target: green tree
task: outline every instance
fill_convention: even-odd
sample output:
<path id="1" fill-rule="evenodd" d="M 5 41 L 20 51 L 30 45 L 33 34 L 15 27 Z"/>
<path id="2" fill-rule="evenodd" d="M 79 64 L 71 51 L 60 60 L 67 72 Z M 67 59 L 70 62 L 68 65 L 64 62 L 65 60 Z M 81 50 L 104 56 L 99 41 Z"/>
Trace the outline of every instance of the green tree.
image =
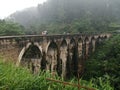
<path id="1" fill-rule="evenodd" d="M 0 20 L 0 35 L 20 35 L 24 34 L 24 27 L 20 25 L 17 23 L 15 23 L 3 20 Z"/>

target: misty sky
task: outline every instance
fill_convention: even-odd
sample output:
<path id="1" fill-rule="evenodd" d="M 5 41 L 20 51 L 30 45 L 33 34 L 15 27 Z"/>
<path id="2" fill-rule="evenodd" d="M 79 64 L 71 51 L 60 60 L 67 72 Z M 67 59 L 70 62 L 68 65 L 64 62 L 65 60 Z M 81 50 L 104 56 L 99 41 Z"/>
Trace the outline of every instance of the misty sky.
<path id="1" fill-rule="evenodd" d="M 42 3 L 48 0 L 0 0 L 0 19 L 2 19 L 8 16 L 16 11 L 23 10 L 25 8 L 27 8 L 33 6 L 37 6 L 37 4 Z"/>

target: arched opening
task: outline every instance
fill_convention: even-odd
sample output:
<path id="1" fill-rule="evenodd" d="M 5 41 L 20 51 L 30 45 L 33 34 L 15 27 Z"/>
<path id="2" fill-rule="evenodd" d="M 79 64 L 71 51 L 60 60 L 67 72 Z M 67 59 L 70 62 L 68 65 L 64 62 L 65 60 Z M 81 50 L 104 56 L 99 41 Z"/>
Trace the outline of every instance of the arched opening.
<path id="1" fill-rule="evenodd" d="M 66 78 L 67 70 L 68 64 L 67 59 L 68 61 L 68 49 L 66 40 L 64 39 L 61 44 L 60 47 L 60 61 L 62 61 L 62 68 L 61 66 L 62 69 L 61 76 L 65 78 Z"/>
<path id="2" fill-rule="evenodd" d="M 96 40 L 95 47 L 98 47 L 100 45 L 101 41 L 102 41 L 101 36 L 98 36 Z"/>
<path id="3" fill-rule="evenodd" d="M 52 73 L 56 73 L 57 67 L 58 61 L 57 63 L 58 55 L 58 48 L 55 42 L 53 40 L 49 45 L 47 50 L 46 61 L 46 70 L 48 70 L 52 72 Z"/>
<path id="4" fill-rule="evenodd" d="M 107 39 L 108 38 L 106 34 L 104 37 L 104 39 Z"/>
<path id="5" fill-rule="evenodd" d="M 21 59 L 20 65 L 24 66 L 28 68 L 32 71 L 32 73 L 36 74 L 40 71 L 41 67 L 42 54 L 41 51 L 38 46 L 31 44 L 24 53 Z"/>

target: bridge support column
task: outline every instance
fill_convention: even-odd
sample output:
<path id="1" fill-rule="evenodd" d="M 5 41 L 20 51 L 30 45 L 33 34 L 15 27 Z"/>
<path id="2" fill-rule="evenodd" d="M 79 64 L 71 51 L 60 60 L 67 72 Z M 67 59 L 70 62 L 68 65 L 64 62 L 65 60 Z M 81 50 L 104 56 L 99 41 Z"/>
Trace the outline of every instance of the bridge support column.
<path id="1" fill-rule="evenodd" d="M 31 70 L 32 69 L 33 74 L 38 74 L 41 68 L 41 62 L 42 58 L 38 59 L 31 59 L 32 66 Z"/>
<path id="2" fill-rule="evenodd" d="M 66 78 L 67 65 L 67 55 L 68 55 L 67 51 L 67 47 L 61 47 L 60 50 L 61 54 L 60 52 L 60 58 L 62 61 L 62 75 L 60 75 L 64 78 Z"/>
<path id="3" fill-rule="evenodd" d="M 83 41 L 81 40 L 79 41 L 78 42 L 78 71 L 77 72 L 79 76 L 83 73 L 83 52 L 84 54 L 83 49 Z"/>
<path id="4" fill-rule="evenodd" d="M 76 43 L 74 39 L 71 39 L 69 46 L 68 53 L 69 51 L 68 55 L 68 59 L 69 67 L 68 66 L 69 70 L 68 69 L 69 73 L 69 77 L 71 75 L 74 75 L 76 72 L 77 68 L 75 67 L 77 67 L 76 63 L 77 65 L 77 61 L 76 56 L 77 58 L 76 53 Z"/>
<path id="5" fill-rule="evenodd" d="M 85 44 L 85 60 L 88 59 L 90 50 L 90 43 L 89 38 L 86 38 L 84 42 Z"/>
<path id="6" fill-rule="evenodd" d="M 46 66 L 46 70 L 50 70 L 52 72 L 56 72 L 57 64 L 57 52 L 52 49 L 50 51 L 50 48 L 47 54 L 46 61 L 47 61 Z"/>
<path id="7" fill-rule="evenodd" d="M 74 71 L 74 66 L 73 57 L 74 51 L 73 47 L 69 49 L 69 69 L 70 75 L 73 75 Z"/>
<path id="8" fill-rule="evenodd" d="M 92 52 L 96 51 L 95 50 L 95 45 L 96 41 L 94 40 L 92 40 Z"/>

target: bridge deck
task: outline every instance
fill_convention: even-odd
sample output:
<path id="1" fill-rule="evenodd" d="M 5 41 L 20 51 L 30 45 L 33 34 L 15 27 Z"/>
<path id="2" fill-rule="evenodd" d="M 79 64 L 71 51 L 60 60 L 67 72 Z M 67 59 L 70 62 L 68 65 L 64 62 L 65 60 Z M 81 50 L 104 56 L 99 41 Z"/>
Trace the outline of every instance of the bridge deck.
<path id="1" fill-rule="evenodd" d="M 47 35 L 21 35 L 7 36 L 0 36 L 0 39 L 4 39 L 15 38 L 25 38 L 38 37 L 42 37 L 40 38 L 45 37 L 61 37 L 74 36 L 88 36 L 92 34 L 88 33 L 80 33 L 78 34 L 61 34 Z M 92 35 L 99 35 L 97 33 L 93 33 Z"/>

